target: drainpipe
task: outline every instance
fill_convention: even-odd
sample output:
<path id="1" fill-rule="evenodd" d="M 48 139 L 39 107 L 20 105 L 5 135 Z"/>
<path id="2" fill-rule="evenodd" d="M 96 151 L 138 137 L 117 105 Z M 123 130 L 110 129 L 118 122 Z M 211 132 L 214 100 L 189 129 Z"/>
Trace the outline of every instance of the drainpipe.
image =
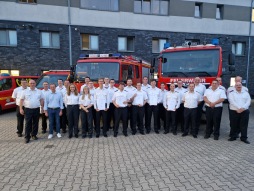
<path id="1" fill-rule="evenodd" d="M 68 0 L 68 22 L 69 36 L 69 63 L 71 67 L 72 65 L 72 47 L 71 32 L 71 17 L 70 10 L 71 12 L 70 7 L 70 0 Z"/>
<path id="2" fill-rule="evenodd" d="M 246 87 L 248 87 L 249 77 L 249 73 L 250 57 L 251 42 L 251 38 L 252 24 L 252 14 L 253 4 L 254 0 L 252 0 L 251 3 L 250 12 L 251 10 L 250 19 L 249 31 L 248 44 L 249 44 L 248 47 L 248 52 L 247 67 L 246 82 Z"/>

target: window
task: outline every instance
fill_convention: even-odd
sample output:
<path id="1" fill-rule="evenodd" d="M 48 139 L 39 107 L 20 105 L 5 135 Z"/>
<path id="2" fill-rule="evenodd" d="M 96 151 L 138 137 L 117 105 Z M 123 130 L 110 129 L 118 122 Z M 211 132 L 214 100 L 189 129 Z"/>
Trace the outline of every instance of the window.
<path id="1" fill-rule="evenodd" d="M 12 85 L 12 79 L 10 78 L 3 78 L 5 79 L 1 79 L 0 82 L 0 91 L 8 90 L 11 89 Z"/>
<path id="2" fill-rule="evenodd" d="M 16 30 L 4 30 L 0 29 L 0 46 L 17 46 L 17 34 Z"/>
<path id="3" fill-rule="evenodd" d="M 99 10 L 114 11 L 118 11 L 119 9 L 119 3 L 118 1 L 120 0 L 82 0 L 80 1 L 81 5 L 81 8 L 92 9 Z"/>
<path id="4" fill-rule="evenodd" d="M 168 12 L 169 0 L 135 0 L 134 3 L 134 12 L 137 13 L 151 14 L 164 15 L 168 15 Z"/>
<path id="5" fill-rule="evenodd" d="M 200 3 L 195 3 L 195 8 L 194 17 L 201 18 L 202 16 L 202 4 Z"/>
<path id="6" fill-rule="evenodd" d="M 118 51 L 124 51 L 128 52 L 129 51 L 134 51 L 134 37 L 118 37 Z"/>
<path id="7" fill-rule="evenodd" d="M 41 47 L 44 48 L 60 48 L 60 40 L 59 33 L 57 32 L 42 32 L 40 33 L 41 39 Z"/>
<path id="8" fill-rule="evenodd" d="M 216 10 L 216 19 L 223 19 L 223 5 L 217 5 Z"/>
<path id="9" fill-rule="evenodd" d="M 138 79 L 140 77 L 139 72 L 139 66 L 135 66 L 136 78 Z"/>
<path id="10" fill-rule="evenodd" d="M 232 45 L 232 53 L 238 56 L 242 56 L 245 55 L 245 51 L 246 43 L 244 42 L 233 42 Z"/>
<path id="11" fill-rule="evenodd" d="M 99 42 L 98 38 L 99 39 L 97 35 L 83 34 L 81 34 L 81 49 L 84 50 L 98 50 L 99 48 Z"/>
<path id="12" fill-rule="evenodd" d="M 252 22 L 254 22 L 254 8 L 252 8 Z"/>
<path id="13" fill-rule="evenodd" d="M 19 2 L 26 3 L 37 3 L 37 0 L 19 0 Z"/>
<path id="14" fill-rule="evenodd" d="M 152 53 L 158 53 L 164 49 L 164 45 L 167 41 L 168 40 L 164 39 L 153 38 L 152 43 Z"/>
<path id="15" fill-rule="evenodd" d="M 12 76 L 19 76 L 19 70 L 0 70 L 0 73 L 6 73 L 11 75 Z"/>

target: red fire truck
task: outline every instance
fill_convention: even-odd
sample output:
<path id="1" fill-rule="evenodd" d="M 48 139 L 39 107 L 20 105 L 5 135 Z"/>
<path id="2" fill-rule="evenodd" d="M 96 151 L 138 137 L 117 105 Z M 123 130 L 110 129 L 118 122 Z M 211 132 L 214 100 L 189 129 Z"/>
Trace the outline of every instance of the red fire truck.
<path id="1" fill-rule="evenodd" d="M 107 77 L 115 80 L 116 84 L 121 81 L 126 81 L 128 77 L 133 79 L 133 83 L 135 86 L 137 82 L 142 82 L 142 77 L 147 76 L 149 79 L 151 65 L 147 62 L 137 57 L 133 56 L 124 56 L 118 53 L 114 54 L 90 54 L 84 55 L 82 54 L 77 62 L 76 66 L 73 67 L 70 78 L 77 85 L 78 90 L 84 82 L 85 76 L 89 76 L 92 81 L 97 82 L 98 78 L 103 78 Z"/>
<path id="2" fill-rule="evenodd" d="M 160 86 L 160 83 L 163 82 L 167 84 L 174 83 L 176 84 L 178 80 L 182 80 L 186 88 L 190 82 L 194 82 L 194 77 L 200 77 L 202 83 L 209 87 L 213 79 L 222 75 L 222 48 L 218 45 L 220 40 L 216 39 L 212 39 L 212 44 L 208 44 L 198 45 L 196 43 L 186 42 L 181 46 L 170 47 L 170 43 L 166 43 L 164 47 L 165 49 L 161 53 L 159 57 L 158 70 L 158 86 Z M 229 64 L 230 64 L 229 71 L 234 71 L 234 60 L 233 55 L 230 55 Z M 154 66 L 155 64 L 155 60 L 152 64 Z"/>

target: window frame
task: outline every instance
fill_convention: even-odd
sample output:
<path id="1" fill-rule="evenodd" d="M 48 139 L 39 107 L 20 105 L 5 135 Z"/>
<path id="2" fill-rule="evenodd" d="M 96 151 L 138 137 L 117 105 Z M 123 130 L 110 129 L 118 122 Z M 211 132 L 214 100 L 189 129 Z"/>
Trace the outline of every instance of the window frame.
<path id="1" fill-rule="evenodd" d="M 60 32 L 52 31 L 40 31 L 40 48 L 51 49 L 60 49 L 61 47 L 60 36 Z M 42 46 L 42 33 L 49 33 L 49 40 L 50 46 Z M 54 34 L 58 34 L 59 42 L 59 47 L 56 47 L 52 46 L 52 36 L 53 32 Z"/>
<path id="2" fill-rule="evenodd" d="M 203 3 L 197 2 L 195 2 L 194 11 L 194 17 L 197 18 L 202 18 L 202 17 Z M 197 5 L 199 8 L 199 16 L 196 16 L 195 14 Z"/>
<path id="3" fill-rule="evenodd" d="M 166 42 L 167 44 L 168 40 L 167 38 L 161 38 L 153 37 L 152 39 L 152 53 L 156 54 L 161 52 L 163 49 L 163 47 L 161 51 L 160 49 L 160 41 L 165 40 L 165 44 Z M 153 41 L 158 41 L 158 48 L 157 46 L 158 50 L 159 51 L 153 51 L 154 50 L 153 45 Z M 163 46 L 164 48 L 164 43 Z"/>
<path id="4" fill-rule="evenodd" d="M 0 31 L 4 31 L 6 34 L 6 44 L 2 44 L 2 46 L 0 43 L 0 47 L 6 46 L 9 47 L 17 47 L 18 46 L 17 31 L 18 30 L 10 29 L 0 29 Z M 16 44 L 14 45 L 13 46 L 10 42 L 10 36 L 9 32 L 11 31 L 15 31 L 16 39 Z"/>
<path id="5" fill-rule="evenodd" d="M 99 51 L 99 40 L 99 35 L 95 34 L 84 33 L 80 33 L 80 42 L 81 50 L 88 50 L 95 51 Z M 98 48 L 96 49 L 91 49 L 91 36 L 96 36 L 98 40 L 97 41 L 97 46 Z M 84 48 L 83 48 L 82 44 L 83 46 L 83 35 L 88 35 L 89 39 L 89 43 L 88 41 L 89 45 L 89 48 L 88 49 Z"/>
<path id="6" fill-rule="evenodd" d="M 119 52 L 135 52 L 135 36 L 118 36 L 118 45 L 117 43 L 118 47 L 117 49 L 118 51 Z M 126 39 L 125 43 L 126 41 L 125 48 L 127 49 L 123 50 L 119 50 L 119 38 L 125 38 Z M 128 50 L 128 39 L 133 41 L 133 50 Z"/>
<path id="7" fill-rule="evenodd" d="M 133 5 L 134 6 L 133 13 L 138 14 L 153 15 L 168 16 L 169 14 L 169 10 L 170 0 L 134 0 Z M 143 11 L 144 8 L 143 7 L 144 1 L 149 1 L 150 3 L 149 8 L 149 10 L 150 8 L 149 13 Z M 168 2 L 167 7 L 167 13 L 165 14 L 162 13 L 162 7 L 161 2 L 165 2 L 163 1 Z M 153 1 L 156 2 L 154 1 L 158 1 L 159 5 L 159 13 L 154 13 L 154 6 L 153 8 L 154 4 Z M 141 3 L 140 12 L 135 11 L 135 2 L 139 2 Z"/>
<path id="8" fill-rule="evenodd" d="M 236 56 L 241 57 L 246 56 L 246 42 L 244 41 L 232 41 L 231 49 L 233 54 Z M 236 52 L 237 46 L 236 48 L 237 43 L 241 43 L 242 45 L 242 54 L 236 54 Z M 234 46 L 234 50 L 233 52 L 233 48 Z"/>
<path id="9" fill-rule="evenodd" d="M 83 9 L 91 10 L 104 11 L 119 12 L 120 10 L 119 0 L 109 0 L 109 4 L 111 8 L 112 2 L 113 1 L 117 1 L 117 10 L 107 9 L 94 8 L 82 6 L 82 1 L 81 3 L 82 0 L 80 0 L 80 8 Z M 83 0 L 84 1 L 86 0 Z"/>
<path id="10" fill-rule="evenodd" d="M 216 17 L 215 15 L 216 20 L 223 20 L 224 6 L 225 5 L 217 4 L 216 9 Z M 220 14 L 220 18 L 217 18 L 217 9 L 219 9 Z"/>
<path id="11" fill-rule="evenodd" d="M 22 2 L 22 0 L 17 0 L 17 3 L 28 4 L 37 4 L 37 0 L 32 0 L 35 2 L 29 2 L 29 0 L 26 0 L 26 2 Z"/>

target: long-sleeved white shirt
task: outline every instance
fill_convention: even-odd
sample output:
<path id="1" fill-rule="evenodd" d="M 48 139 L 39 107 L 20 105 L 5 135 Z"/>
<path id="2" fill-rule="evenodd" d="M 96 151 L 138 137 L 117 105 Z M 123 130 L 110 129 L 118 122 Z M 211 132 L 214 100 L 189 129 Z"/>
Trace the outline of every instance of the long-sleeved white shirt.
<path id="1" fill-rule="evenodd" d="M 64 100 L 65 105 L 78 105 L 79 103 L 79 95 L 80 94 L 76 95 L 75 94 L 71 92 L 69 96 L 66 92 Z"/>
<path id="2" fill-rule="evenodd" d="M 231 110 L 237 110 L 241 108 L 248 109 L 251 103 L 251 99 L 249 93 L 245 90 L 241 90 L 243 91 L 239 92 L 235 90 L 234 90 L 230 92 L 229 92 L 228 96 L 229 106 Z"/>
<path id="3" fill-rule="evenodd" d="M 152 87 L 147 90 L 148 100 L 148 104 L 151 105 L 155 106 L 159 104 L 158 103 L 161 101 L 159 100 L 160 96 L 159 98 L 160 89 L 156 87 L 152 88 Z"/>
<path id="4" fill-rule="evenodd" d="M 103 88 L 98 87 L 95 91 L 94 94 L 94 107 L 95 109 L 104 110 L 109 108 L 110 103 L 108 90 Z"/>
<path id="5" fill-rule="evenodd" d="M 175 92 L 169 91 L 164 95 L 163 104 L 163 105 L 167 110 L 172 111 L 174 111 L 180 107 L 181 100 L 180 99 L 180 94 L 178 92 L 174 91 Z"/>

